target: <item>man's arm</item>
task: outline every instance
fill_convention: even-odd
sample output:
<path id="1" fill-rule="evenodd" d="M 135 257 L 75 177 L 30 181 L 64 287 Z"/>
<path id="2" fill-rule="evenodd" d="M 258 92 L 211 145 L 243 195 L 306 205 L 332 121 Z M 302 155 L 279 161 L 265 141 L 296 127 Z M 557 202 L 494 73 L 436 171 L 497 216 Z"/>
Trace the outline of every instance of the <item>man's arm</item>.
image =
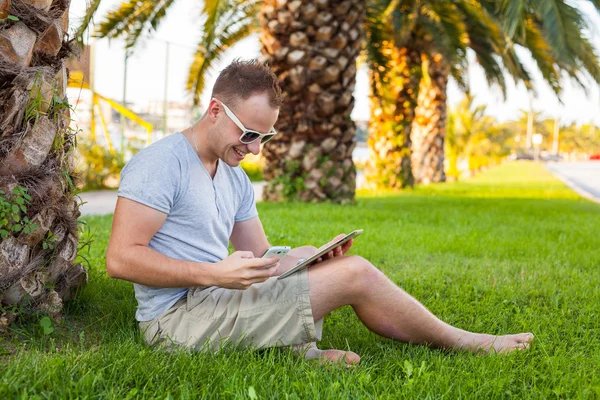
<path id="1" fill-rule="evenodd" d="M 230 238 L 231 243 L 236 251 L 251 251 L 255 257 L 261 257 L 270 246 L 260 219 L 257 215 L 256 217 L 243 221 L 235 223 Z"/>
<path id="2" fill-rule="evenodd" d="M 276 257 L 265 259 L 255 259 L 249 251 L 237 251 L 218 263 L 204 263 L 176 260 L 168 257 L 148 247 L 150 240 L 163 224 L 167 217 L 166 214 L 131 200 L 119 196 L 113 220 L 113 226 L 106 257 L 107 272 L 109 276 L 149 286 L 164 287 L 217 286 L 236 289 L 244 289 L 255 283 L 263 282 L 272 276 L 279 264 Z M 274 265 L 269 268 L 262 268 L 270 264 Z"/>
<path id="3" fill-rule="evenodd" d="M 248 220 L 235 223 L 230 239 L 233 246 L 236 251 L 251 251 L 255 257 L 261 257 L 270 246 L 259 217 L 258 216 Z M 300 259 L 309 257 L 315 252 L 316 248 L 308 246 L 302 246 L 304 247 L 292 249 L 282 260 L 278 269 L 273 275 L 277 276 L 295 266 Z"/>
<path id="4" fill-rule="evenodd" d="M 176 287 L 209 286 L 214 284 L 213 264 L 184 261 L 172 259 L 148 247 L 150 240 L 165 222 L 167 214 L 131 200 L 119 196 L 114 215 L 111 234 L 107 250 L 106 261 L 107 272 L 110 277 L 122 279 L 149 286 L 162 287 Z"/>

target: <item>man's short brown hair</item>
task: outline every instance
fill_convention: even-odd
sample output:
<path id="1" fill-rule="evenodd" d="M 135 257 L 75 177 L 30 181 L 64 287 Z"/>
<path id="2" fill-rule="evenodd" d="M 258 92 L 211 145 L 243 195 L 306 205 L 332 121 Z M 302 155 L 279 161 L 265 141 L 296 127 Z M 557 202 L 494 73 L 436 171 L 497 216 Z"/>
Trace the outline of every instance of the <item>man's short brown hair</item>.
<path id="1" fill-rule="evenodd" d="M 236 59 L 224 69 L 220 73 L 213 88 L 212 97 L 216 98 L 222 101 L 231 108 L 236 108 L 240 100 L 245 100 L 253 95 L 267 93 L 269 97 L 269 105 L 273 108 L 280 108 L 282 104 L 281 90 L 276 76 L 267 66 L 256 59 L 246 60 Z"/>

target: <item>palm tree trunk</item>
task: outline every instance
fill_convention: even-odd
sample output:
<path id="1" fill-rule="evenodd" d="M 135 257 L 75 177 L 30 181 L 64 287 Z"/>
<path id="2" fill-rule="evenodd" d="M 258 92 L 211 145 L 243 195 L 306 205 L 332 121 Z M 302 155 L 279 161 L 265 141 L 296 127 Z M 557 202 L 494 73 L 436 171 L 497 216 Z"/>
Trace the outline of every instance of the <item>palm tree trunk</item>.
<path id="1" fill-rule="evenodd" d="M 354 105 L 353 93 L 356 74 L 356 59 L 361 49 L 363 19 L 365 14 L 365 6 L 361 0 L 332 0 L 328 2 L 265 0 L 261 15 L 262 30 L 261 38 L 263 57 L 278 77 L 282 86 L 284 102 L 276 127 L 280 134 L 264 146 L 263 153 L 266 161 L 264 175 L 268 183 L 263 192 L 263 199 L 273 201 L 286 200 L 348 202 L 354 202 L 356 172 L 352 157 L 355 141 L 356 125 L 349 117 Z"/>
<path id="2" fill-rule="evenodd" d="M 0 143 L 0 232 L 2 239 L 0 246 L 0 298 L 3 305 L 18 304 L 23 307 L 48 313 L 58 318 L 64 302 L 73 296 L 87 281 L 87 273 L 81 264 L 74 264 L 78 248 L 78 227 L 79 205 L 74 195 L 73 156 L 75 131 L 70 128 L 70 107 L 66 98 L 67 76 L 64 60 L 71 53 L 67 38 L 69 0 L 40 1 L 30 0 L 12 0 L 1 4 L 9 6 L 3 11 L 19 19 L 4 20 L 0 28 Z M 14 316 L 4 314 L 0 320 L 0 331 Z"/>
<path id="3" fill-rule="evenodd" d="M 365 169 L 365 177 L 370 188 L 386 188 L 399 189 L 413 186 L 414 182 L 411 164 L 411 132 L 418 95 L 421 72 L 421 56 L 417 46 L 409 48 L 389 48 L 391 63 L 390 68 L 385 74 L 382 82 L 373 82 L 374 74 L 370 75 L 372 82 L 371 87 L 376 89 L 378 93 L 372 94 L 371 101 L 372 106 L 371 119 L 369 125 L 369 138 L 368 143 L 371 153 Z"/>
<path id="4" fill-rule="evenodd" d="M 425 57 L 424 70 L 428 71 L 428 79 L 421 80 L 418 100 L 412 134 L 412 165 L 415 182 L 425 184 L 436 182 L 444 182 L 446 178 L 444 170 L 444 142 L 446 126 L 447 100 L 446 93 L 449 76 L 449 69 L 440 54 L 434 54 L 430 57 Z"/>
<path id="5" fill-rule="evenodd" d="M 448 181 L 455 181 L 459 178 L 458 161 L 459 153 L 457 145 L 456 126 L 455 118 L 451 112 L 448 116 L 448 120 L 446 128 L 446 134 L 445 147 L 444 151 L 446 156 L 448 160 L 448 169 L 446 177 Z"/>

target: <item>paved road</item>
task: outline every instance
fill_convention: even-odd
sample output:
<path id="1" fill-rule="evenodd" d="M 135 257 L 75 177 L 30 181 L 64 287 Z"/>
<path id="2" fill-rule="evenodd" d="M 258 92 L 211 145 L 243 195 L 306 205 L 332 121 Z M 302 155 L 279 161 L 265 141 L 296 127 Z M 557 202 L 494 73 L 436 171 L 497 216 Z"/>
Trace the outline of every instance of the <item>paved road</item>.
<path id="1" fill-rule="evenodd" d="M 566 184 L 582 196 L 594 201 L 600 204 L 600 161 L 587 161 L 583 162 L 569 162 L 547 163 L 546 166 L 551 172 Z"/>
<path id="2" fill-rule="evenodd" d="M 81 193 L 80 196 L 84 203 L 80 209 L 82 215 L 99 215 L 112 214 L 115 208 L 117 199 L 117 190 L 105 190 L 103 191 L 93 191 Z M 257 201 L 261 201 L 262 197 L 262 191 L 265 184 L 264 182 L 255 182 L 253 185 Z"/>

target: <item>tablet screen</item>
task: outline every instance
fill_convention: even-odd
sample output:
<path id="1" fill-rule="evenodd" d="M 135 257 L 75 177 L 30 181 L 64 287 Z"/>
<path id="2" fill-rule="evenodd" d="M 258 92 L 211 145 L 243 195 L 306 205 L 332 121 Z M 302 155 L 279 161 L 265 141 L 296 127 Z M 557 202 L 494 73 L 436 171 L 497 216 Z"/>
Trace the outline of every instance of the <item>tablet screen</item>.
<path id="1" fill-rule="evenodd" d="M 278 277 L 278 279 L 283 279 L 292 274 L 296 272 L 306 268 L 310 266 L 319 258 L 325 255 L 330 251 L 339 246 L 359 235 L 364 231 L 360 229 L 352 232 L 335 242 L 320 250 L 314 255 L 311 257 L 306 259 L 301 263 L 292 268 Z"/>

